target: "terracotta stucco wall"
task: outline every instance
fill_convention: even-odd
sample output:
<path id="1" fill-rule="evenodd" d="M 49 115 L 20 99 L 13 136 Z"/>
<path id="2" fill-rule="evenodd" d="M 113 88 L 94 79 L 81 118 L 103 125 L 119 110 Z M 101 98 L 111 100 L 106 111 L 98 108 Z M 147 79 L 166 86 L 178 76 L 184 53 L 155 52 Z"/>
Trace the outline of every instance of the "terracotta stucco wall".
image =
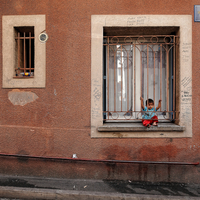
<path id="1" fill-rule="evenodd" d="M 32 0 L 28 1 L 24 0 L 1 0 L 0 15 L 29 15 L 46 14 L 46 31 L 49 37 L 46 46 L 46 88 L 40 89 L 20 89 L 20 91 L 27 91 L 35 93 L 39 98 L 23 106 L 12 104 L 8 98 L 9 93 L 13 89 L 0 89 L 0 152 L 11 154 L 20 154 L 44 156 L 70 157 L 75 153 L 79 158 L 133 160 L 171 161 L 189 161 L 194 162 L 199 161 L 200 143 L 199 123 L 200 117 L 199 97 L 200 93 L 199 64 L 200 58 L 199 53 L 200 39 L 199 35 L 200 23 L 193 23 L 192 61 L 193 111 L 193 138 L 144 139 L 138 138 L 116 139 L 91 139 L 90 131 L 91 73 L 91 15 L 127 14 L 134 15 L 140 14 L 185 15 L 194 15 L 194 6 L 199 1 L 179 0 L 163 1 L 149 0 L 132 1 L 128 0 L 73 0 L 42 0 Z M 199 177 L 200 170 L 198 166 L 162 166 L 130 165 L 120 164 L 116 165 L 77 163 L 28 160 L 21 160 L 0 158 L 0 173 L 45 176 L 80 178 L 110 178 L 159 181 L 169 181 L 200 182 Z M 2 86 L 2 71 L 0 69 L 0 86 Z M 0 25 L 0 32 L 2 36 L 2 19 Z M 0 63 L 2 69 L 2 55 L 0 56 Z M 0 37 L 0 44 L 2 44 L 2 37 Z M 0 55 L 2 54 L 2 48 L 0 48 Z"/>

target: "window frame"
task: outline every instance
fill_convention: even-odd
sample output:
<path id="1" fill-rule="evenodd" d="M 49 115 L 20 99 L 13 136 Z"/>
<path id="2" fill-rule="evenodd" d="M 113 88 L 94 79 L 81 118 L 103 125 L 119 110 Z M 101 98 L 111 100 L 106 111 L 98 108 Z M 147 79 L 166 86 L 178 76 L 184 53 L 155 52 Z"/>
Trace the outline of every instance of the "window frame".
<path id="1" fill-rule="evenodd" d="M 154 99 L 156 108 L 159 99 L 162 99 L 161 108 L 157 112 L 158 116 L 161 121 L 170 122 L 178 120 L 178 112 L 175 105 L 175 90 L 177 86 L 173 84 L 173 80 L 175 80 L 178 75 L 176 75 L 176 55 L 175 55 L 179 45 L 178 27 L 172 28 L 174 27 L 162 27 L 162 32 L 168 32 L 167 35 L 159 34 L 155 34 L 155 28 L 148 28 L 142 27 L 136 30 L 133 27 L 126 36 L 124 32 L 127 32 L 127 28 L 124 29 L 120 27 L 120 29 L 114 27 L 115 35 L 108 34 L 110 30 L 112 33 L 113 31 L 112 27 L 108 27 L 104 35 L 103 51 L 103 100 L 104 122 L 112 122 L 117 120 L 134 122 L 141 121 L 141 108 L 140 95 L 145 99 L 150 98 Z M 117 83 L 117 73 L 121 72 L 124 76 L 122 81 L 120 76 Z M 144 35 L 133 35 L 137 31 L 149 33 Z M 125 53 L 125 59 L 129 60 L 121 63 L 116 62 L 122 60 L 123 53 Z M 119 99 L 122 98 L 122 91 L 127 92 L 124 97 L 125 101 L 123 102 Z M 162 57 L 160 63 L 159 60 L 162 55 L 166 55 L 166 58 Z M 148 54 L 148 62 L 145 64 L 146 59 Z M 144 38 L 144 43 L 139 41 Z M 158 57 L 156 59 L 156 52 L 158 53 Z M 121 33 L 122 30 L 123 34 L 117 34 L 117 32 Z M 170 31 L 174 31 L 172 35 Z M 153 41 L 156 37 L 157 41 Z M 147 81 L 143 80 L 147 77 Z M 161 80 L 163 84 L 159 84 Z M 169 46 L 169 51 L 166 50 Z M 161 48 L 162 53 L 159 52 Z M 145 68 L 147 74 L 145 74 Z M 167 81 L 167 75 L 169 82 Z M 148 52 L 146 55 L 147 50 L 148 48 Z M 116 93 L 113 92 L 115 89 Z M 143 89 L 148 87 L 148 89 Z M 128 114 L 126 118 L 126 113 Z M 152 79 L 148 81 L 152 77 Z"/>
<path id="2" fill-rule="evenodd" d="M 91 22 L 91 137 L 94 138 L 117 138 L 121 137 L 125 138 L 134 137 L 138 138 L 143 137 L 151 138 L 154 137 L 160 138 L 167 137 L 192 137 L 192 16 L 190 15 L 92 15 Z M 107 123 L 103 123 L 103 57 L 103 27 L 113 27 L 111 26 L 120 27 L 160 27 L 175 26 L 179 27 L 180 32 L 179 57 L 178 56 L 179 64 L 179 69 L 180 73 L 178 81 L 179 89 L 178 87 L 179 92 L 176 96 L 176 100 L 179 105 L 180 115 L 179 123 L 175 129 L 172 125 L 168 125 L 166 129 L 163 127 L 152 129 L 143 129 L 146 127 L 141 127 L 141 123 L 137 126 L 130 129 L 125 128 L 131 124 L 129 123 L 124 123 L 122 125 L 118 123 L 112 124 L 115 128 L 111 128 L 111 124 Z M 182 95 L 185 91 L 189 91 L 189 95 L 188 98 Z M 177 130 L 181 128 L 181 131 Z"/>
<path id="3" fill-rule="evenodd" d="M 3 58 L 2 79 L 2 87 L 5 88 L 45 88 L 46 84 L 46 43 L 39 42 L 39 37 L 40 33 L 46 29 L 46 19 L 45 15 L 4 15 L 2 18 L 2 54 Z M 34 43 L 35 50 L 34 57 L 34 78 L 14 78 L 15 62 L 15 44 L 14 27 L 25 27 L 30 26 L 34 27 L 35 36 Z"/>

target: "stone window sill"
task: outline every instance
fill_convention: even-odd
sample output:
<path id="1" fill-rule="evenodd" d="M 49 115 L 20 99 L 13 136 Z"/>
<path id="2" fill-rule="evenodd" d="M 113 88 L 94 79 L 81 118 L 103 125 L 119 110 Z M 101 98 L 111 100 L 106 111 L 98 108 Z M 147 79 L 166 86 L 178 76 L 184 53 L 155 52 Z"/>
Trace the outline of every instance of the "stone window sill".
<path id="1" fill-rule="evenodd" d="M 112 123 L 108 122 L 110 123 L 104 123 L 103 126 L 99 126 L 98 129 L 99 132 L 181 132 L 185 131 L 185 127 L 184 126 L 180 126 L 173 123 L 158 123 L 158 126 L 152 126 L 149 128 L 144 127 L 142 124 L 143 123 Z"/>

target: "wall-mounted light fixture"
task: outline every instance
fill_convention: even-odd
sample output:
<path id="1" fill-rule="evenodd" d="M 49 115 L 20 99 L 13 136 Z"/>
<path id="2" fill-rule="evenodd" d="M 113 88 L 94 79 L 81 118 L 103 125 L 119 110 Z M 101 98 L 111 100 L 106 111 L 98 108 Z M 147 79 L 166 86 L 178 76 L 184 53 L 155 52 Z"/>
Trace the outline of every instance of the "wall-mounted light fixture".
<path id="1" fill-rule="evenodd" d="M 39 37 L 40 42 L 44 42 L 43 43 L 47 41 L 48 39 L 48 35 L 47 34 L 43 32 L 43 33 L 40 34 Z"/>

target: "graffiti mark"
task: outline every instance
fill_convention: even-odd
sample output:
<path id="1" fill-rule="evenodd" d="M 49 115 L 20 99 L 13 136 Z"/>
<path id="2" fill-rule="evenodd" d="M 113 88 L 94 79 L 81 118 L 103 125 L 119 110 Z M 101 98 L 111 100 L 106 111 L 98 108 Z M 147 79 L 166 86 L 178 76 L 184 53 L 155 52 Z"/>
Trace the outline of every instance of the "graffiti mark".
<path id="1" fill-rule="evenodd" d="M 101 115 L 100 110 L 97 106 L 96 108 L 93 108 L 91 112 L 91 114 L 93 118 L 97 118 Z"/>
<path id="2" fill-rule="evenodd" d="M 182 79 L 181 84 L 184 88 L 190 84 L 192 80 L 192 78 L 190 77 L 186 77 Z"/>
<path id="3" fill-rule="evenodd" d="M 190 60 L 190 56 L 189 53 L 191 50 L 191 43 L 183 43 L 182 48 L 182 58 L 183 62 L 188 62 Z"/>
<path id="4" fill-rule="evenodd" d="M 96 86 L 94 90 L 93 89 L 93 94 L 96 100 L 99 100 L 101 97 L 101 93 Z"/>
<path id="5" fill-rule="evenodd" d="M 191 104 L 192 98 L 192 96 L 191 91 L 181 91 L 181 100 L 183 104 Z"/>
<path id="6" fill-rule="evenodd" d="M 137 17 L 129 17 L 127 20 L 127 24 L 128 26 L 137 25 L 142 25 L 146 24 L 149 20 L 149 17 L 143 16 L 139 16 Z"/>

